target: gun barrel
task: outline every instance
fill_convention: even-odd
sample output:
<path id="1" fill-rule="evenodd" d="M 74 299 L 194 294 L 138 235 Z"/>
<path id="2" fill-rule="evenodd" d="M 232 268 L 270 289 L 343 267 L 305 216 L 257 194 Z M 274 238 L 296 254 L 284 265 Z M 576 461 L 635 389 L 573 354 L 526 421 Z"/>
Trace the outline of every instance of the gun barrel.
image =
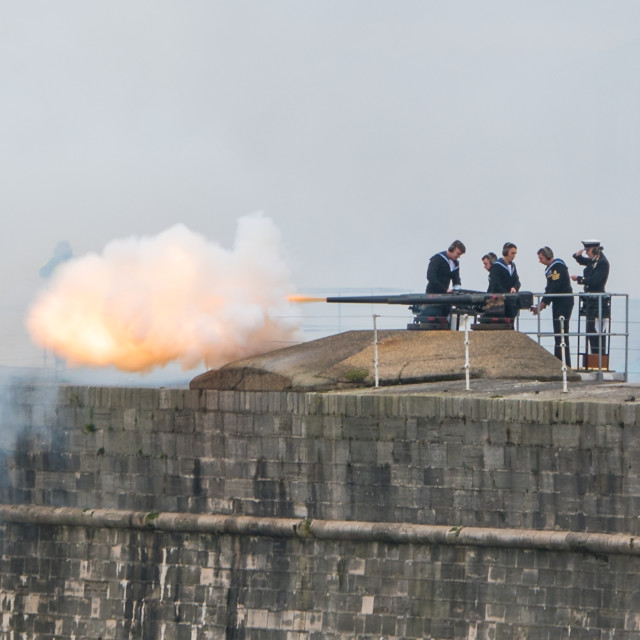
<path id="1" fill-rule="evenodd" d="M 458 295 L 450 294 L 428 294 L 416 293 L 414 294 L 406 294 L 383 296 L 359 296 L 337 297 L 329 297 L 325 300 L 330 303 L 358 303 L 412 305 L 437 304 L 449 304 L 456 303 L 460 305 L 467 305 L 475 303 L 482 303 L 487 297 L 481 294 L 474 296 L 467 294 Z"/>
<path id="2" fill-rule="evenodd" d="M 506 299 L 517 299 L 519 308 L 524 309 L 529 308 L 533 302 L 533 294 L 529 292 L 520 292 L 512 294 L 470 293 L 457 294 L 453 293 L 447 294 L 429 294 L 415 293 L 395 295 L 326 297 L 326 302 L 331 303 L 387 304 L 414 305 L 443 305 L 466 306 L 481 305 L 495 297 L 500 297 Z"/>
<path id="3" fill-rule="evenodd" d="M 381 295 L 379 296 L 348 296 L 328 297 L 324 300 L 329 303 L 357 303 L 368 304 L 366 303 L 375 304 L 391 304 L 390 299 L 396 296 Z"/>

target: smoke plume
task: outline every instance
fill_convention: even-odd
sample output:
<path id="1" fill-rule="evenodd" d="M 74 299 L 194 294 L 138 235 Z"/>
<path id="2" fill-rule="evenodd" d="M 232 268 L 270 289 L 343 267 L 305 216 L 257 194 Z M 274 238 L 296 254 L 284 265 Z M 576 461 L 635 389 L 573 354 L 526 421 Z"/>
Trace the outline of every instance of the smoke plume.
<path id="1" fill-rule="evenodd" d="M 283 346 L 292 341 L 299 341 L 299 322 L 286 298 L 293 290 L 288 267 L 279 252 L 279 232 L 270 218 L 257 214 L 240 218 L 233 250 L 229 251 L 178 224 L 154 237 L 133 238 L 111 241 L 100 255 L 91 254 L 65 262 L 56 269 L 47 288 L 36 299 L 28 313 L 27 326 L 33 341 L 65 359 L 69 365 L 113 366 L 124 371 L 141 373 L 177 360 L 186 371 L 203 363 L 210 368 L 217 368 L 228 362 Z"/>

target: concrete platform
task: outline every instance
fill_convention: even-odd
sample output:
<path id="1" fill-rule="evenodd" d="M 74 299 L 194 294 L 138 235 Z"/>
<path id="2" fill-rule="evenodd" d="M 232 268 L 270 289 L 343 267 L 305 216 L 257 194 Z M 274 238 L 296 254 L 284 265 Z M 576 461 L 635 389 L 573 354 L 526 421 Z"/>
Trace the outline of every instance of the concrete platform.
<path id="1" fill-rule="evenodd" d="M 251 391 L 316 391 L 373 387 L 375 379 L 373 331 L 350 331 L 230 363 L 217 370 L 212 370 L 198 376 L 190 382 L 190 389 L 240 390 Z M 378 374 L 381 386 L 390 386 L 463 379 L 465 375 L 465 349 L 463 332 L 449 331 L 428 332 L 397 330 L 378 331 Z M 470 376 L 474 379 L 496 379 L 549 381 L 562 379 L 561 362 L 525 334 L 514 331 L 489 331 L 469 333 Z M 576 381 L 580 379 L 575 372 L 569 371 L 568 379 Z"/>

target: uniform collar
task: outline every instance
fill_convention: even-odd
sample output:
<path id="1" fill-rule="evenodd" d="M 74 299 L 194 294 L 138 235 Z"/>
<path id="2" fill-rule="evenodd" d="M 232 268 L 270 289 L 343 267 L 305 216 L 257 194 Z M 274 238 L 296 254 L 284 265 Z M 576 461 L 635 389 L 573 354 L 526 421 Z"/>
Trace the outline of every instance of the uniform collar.
<path id="1" fill-rule="evenodd" d="M 563 260 L 559 259 L 560 258 L 556 258 L 546 267 L 545 272 L 545 274 L 547 274 L 552 270 L 554 266 L 558 264 L 563 266 L 567 266 L 566 265 Z"/>

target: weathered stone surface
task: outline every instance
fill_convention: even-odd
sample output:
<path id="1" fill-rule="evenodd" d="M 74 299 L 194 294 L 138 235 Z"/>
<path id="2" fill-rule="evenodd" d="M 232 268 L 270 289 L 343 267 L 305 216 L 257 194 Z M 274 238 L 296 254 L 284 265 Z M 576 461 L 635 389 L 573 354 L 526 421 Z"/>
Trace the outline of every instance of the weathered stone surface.
<path id="1" fill-rule="evenodd" d="M 350 331 L 230 363 L 218 370 L 209 371 L 194 378 L 189 385 L 193 389 L 220 389 L 267 391 L 306 390 L 322 390 L 373 386 L 375 378 L 373 331 Z M 463 378 L 465 374 L 465 336 L 463 332 L 447 331 L 420 331 L 386 330 L 378 332 L 378 376 L 381 384 L 385 386 L 420 382 Z M 536 380 L 560 380 L 562 375 L 561 362 L 526 335 L 515 331 L 470 332 L 469 343 L 470 377 L 492 379 L 503 378 Z M 577 379 L 577 374 L 569 372 L 569 379 Z"/>
<path id="2" fill-rule="evenodd" d="M 319 393 L 171 390 L 107 392 L 81 387 L 62 388 L 55 407 L 44 404 L 46 394 L 14 392 L 15 411 L 1 423 L 16 435 L 0 452 L 0 502 L 74 508 L 86 519 L 99 507 L 146 513 L 108 519 L 104 527 L 17 521 L 0 521 L 0 637 L 48 640 L 52 638 L 202 640 L 217 638 L 271 640 L 473 638 L 522 639 L 640 637 L 640 556 L 611 547 L 595 549 L 583 543 L 600 533 L 640 536 L 640 388 L 629 385 L 572 385 L 566 395 L 559 384 L 484 379 L 466 393 L 457 381 L 381 389 Z M 322 520 L 355 527 L 371 521 L 379 536 L 374 540 L 275 536 L 255 525 L 250 534 L 192 531 L 185 521 L 217 514 L 231 517 L 309 519 L 310 531 Z M 518 545 L 501 544 L 497 534 L 490 545 L 430 543 L 385 538 L 388 525 L 434 524 L 464 539 L 466 527 L 485 527 L 518 538 Z M 569 550 L 523 545 L 523 528 L 543 537 L 568 532 Z"/>

